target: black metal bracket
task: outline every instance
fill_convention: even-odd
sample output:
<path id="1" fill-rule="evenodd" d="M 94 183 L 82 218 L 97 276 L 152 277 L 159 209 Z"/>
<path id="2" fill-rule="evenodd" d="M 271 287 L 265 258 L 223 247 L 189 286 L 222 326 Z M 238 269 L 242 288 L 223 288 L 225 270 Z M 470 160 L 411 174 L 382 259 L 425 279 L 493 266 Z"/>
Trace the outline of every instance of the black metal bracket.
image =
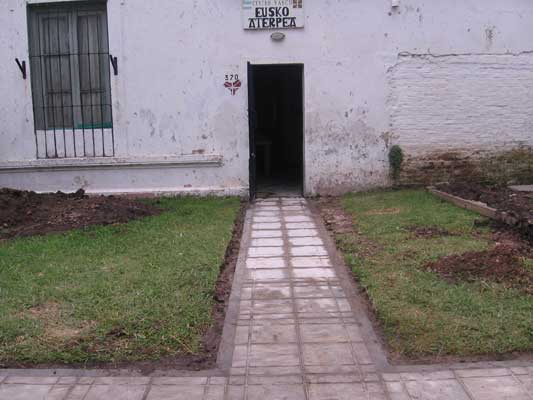
<path id="1" fill-rule="evenodd" d="M 117 57 L 113 57 L 111 54 L 109 55 L 110 61 L 111 63 L 113 68 L 114 74 L 116 77 L 118 74 L 118 62 Z"/>
<path id="2" fill-rule="evenodd" d="M 27 77 L 26 66 L 26 62 L 24 61 L 20 62 L 18 58 L 15 59 L 15 60 L 22 74 L 23 79 L 26 79 Z"/>

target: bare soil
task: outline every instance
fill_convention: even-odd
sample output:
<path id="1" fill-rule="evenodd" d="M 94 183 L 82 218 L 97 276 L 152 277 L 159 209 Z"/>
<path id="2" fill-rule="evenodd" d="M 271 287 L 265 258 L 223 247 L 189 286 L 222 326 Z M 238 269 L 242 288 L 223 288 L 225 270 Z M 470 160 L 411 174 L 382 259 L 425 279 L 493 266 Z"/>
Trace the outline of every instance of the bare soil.
<path id="1" fill-rule="evenodd" d="M 468 183 L 454 183 L 452 184 L 444 184 L 437 186 L 437 189 L 468 200 L 479 201 L 508 215 L 508 219 L 513 221 L 512 225 L 526 237 L 533 242 L 533 193 L 514 191 L 504 186 L 492 186 Z"/>
<path id="2" fill-rule="evenodd" d="M 533 294 L 533 272 L 526 268 L 522 262 L 522 257 L 532 257 L 530 249 L 525 249 L 513 244 L 508 244 L 498 243 L 489 250 L 474 252 L 468 252 L 458 255 L 454 255 L 443 257 L 434 262 L 427 263 L 425 267 L 426 268 L 437 273 L 446 280 L 453 283 L 464 281 L 471 282 L 480 281 L 493 282 L 501 284 L 507 287 L 515 288 L 528 294 Z"/>
<path id="3" fill-rule="evenodd" d="M 59 192 L 51 194 L 40 194 L 30 191 L 22 191 L 4 188 L 0 192 L 0 239 L 46 234 L 54 232 L 64 232 L 76 228 L 82 228 L 94 225 L 107 225 L 127 222 L 132 220 L 161 213 L 156 207 L 136 200 L 121 197 L 107 196 L 90 197 L 81 189 L 74 193 L 70 194 Z"/>

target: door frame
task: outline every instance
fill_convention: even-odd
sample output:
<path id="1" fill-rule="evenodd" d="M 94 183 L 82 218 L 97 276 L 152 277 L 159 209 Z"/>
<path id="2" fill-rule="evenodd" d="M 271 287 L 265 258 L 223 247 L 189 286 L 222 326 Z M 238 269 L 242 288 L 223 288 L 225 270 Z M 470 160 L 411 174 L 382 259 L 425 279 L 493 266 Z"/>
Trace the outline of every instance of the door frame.
<path id="1" fill-rule="evenodd" d="M 256 170 L 257 166 L 256 159 L 256 145 L 257 113 L 255 109 L 256 101 L 256 97 L 254 81 L 254 67 L 261 67 L 294 66 L 299 67 L 301 80 L 301 99 L 302 103 L 301 122 L 301 147 L 302 151 L 300 163 L 301 165 L 301 193 L 302 197 L 306 193 L 305 170 L 305 67 L 304 63 L 271 63 L 253 63 L 248 60 L 247 65 L 248 103 L 249 139 L 249 194 L 251 202 L 255 200 L 257 192 Z"/>

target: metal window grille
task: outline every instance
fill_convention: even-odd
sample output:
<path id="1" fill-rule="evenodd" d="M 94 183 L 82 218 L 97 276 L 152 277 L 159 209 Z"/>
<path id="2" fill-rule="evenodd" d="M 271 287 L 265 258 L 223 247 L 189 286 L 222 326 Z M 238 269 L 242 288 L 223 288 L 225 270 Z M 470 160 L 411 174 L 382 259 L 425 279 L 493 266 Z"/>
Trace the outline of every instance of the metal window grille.
<path id="1" fill-rule="evenodd" d="M 28 5 L 28 18 L 30 61 L 36 148 L 37 158 L 109 157 L 114 155 L 114 139 L 110 79 L 110 70 L 106 3 L 98 1 Z"/>

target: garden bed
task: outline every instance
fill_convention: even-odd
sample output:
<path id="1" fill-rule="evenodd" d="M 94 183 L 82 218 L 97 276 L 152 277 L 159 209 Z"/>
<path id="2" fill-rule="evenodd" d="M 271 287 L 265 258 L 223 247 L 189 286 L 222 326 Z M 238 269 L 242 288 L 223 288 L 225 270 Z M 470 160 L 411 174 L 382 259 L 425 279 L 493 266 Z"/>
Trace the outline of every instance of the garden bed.
<path id="1" fill-rule="evenodd" d="M 101 203 L 100 210 L 119 204 L 131 205 L 149 216 L 122 223 L 86 226 L 86 220 L 77 228 L 59 233 L 0 240 L 0 367 L 79 367 L 132 368 L 148 373 L 155 369 L 205 369 L 215 366 L 227 302 L 231 288 L 241 232 L 244 207 L 237 198 L 167 198 L 137 201 L 120 198 L 86 198 L 79 195 L 58 195 L 60 201 L 69 196 L 67 204 L 80 200 Z"/>
<path id="2" fill-rule="evenodd" d="M 533 241 L 533 193 L 517 191 L 511 189 L 503 186 L 492 186 L 477 184 L 471 184 L 456 183 L 452 184 L 442 184 L 435 187 L 438 192 L 434 193 L 442 196 L 442 192 L 456 197 L 456 199 L 448 198 L 458 205 L 466 207 L 490 217 L 501 221 L 515 228 L 531 241 Z"/>
<path id="3" fill-rule="evenodd" d="M 514 230 L 471 212 L 442 201 L 421 190 L 401 190 L 346 195 L 340 199 L 319 199 L 318 204 L 327 226 L 334 234 L 338 248 L 342 251 L 357 280 L 364 289 L 376 328 L 381 333 L 393 363 L 408 363 L 447 362 L 504 359 L 532 359 L 533 294 L 531 285 L 533 281 L 533 256 L 530 243 Z"/>
<path id="4" fill-rule="evenodd" d="M 153 215 L 157 215 L 161 212 L 152 205 L 123 197 L 105 196 L 89 197 L 81 189 L 74 193 L 68 194 L 60 192 L 54 193 L 40 194 L 30 191 L 22 191 L 4 188 L 0 190 L 0 239 L 46 234 L 53 232 L 62 232 L 77 228 L 81 228 L 93 225 L 108 225 L 127 222 L 131 220 Z"/>

